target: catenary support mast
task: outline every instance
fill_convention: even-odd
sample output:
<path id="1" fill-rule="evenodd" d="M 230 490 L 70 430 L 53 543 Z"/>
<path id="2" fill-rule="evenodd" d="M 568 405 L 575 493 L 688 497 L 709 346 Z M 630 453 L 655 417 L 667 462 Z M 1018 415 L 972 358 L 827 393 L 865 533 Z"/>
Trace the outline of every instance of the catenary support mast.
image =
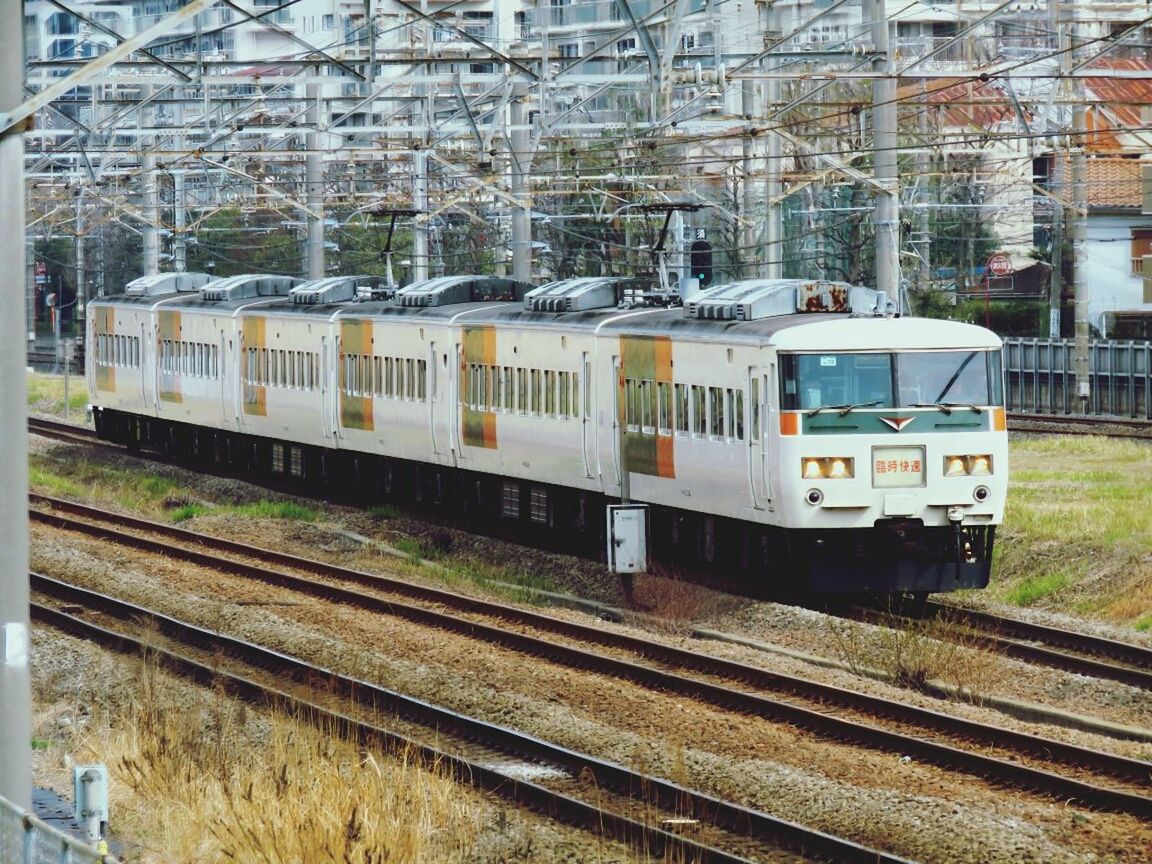
<path id="1" fill-rule="evenodd" d="M 18 279 L 8 280 L 8 313 L 0 316 L 0 426 L 0 440 L 5 441 L 0 453 L 0 795 L 26 809 L 31 807 L 31 687 L 28 661 L 29 631 L 27 430 L 24 315 L 20 313 L 22 288 Z M 23 273 L 24 251 L 24 143 L 22 123 L 0 133 L 0 260 L 4 260 L 9 273 Z M 24 61 L 22 3 L 0 3 L 0 56 L 9 71 L 0 77 L 0 110 L 11 112 L 21 104 Z"/>
<path id="2" fill-rule="evenodd" d="M 899 242 L 899 179 L 897 159 L 897 90 L 890 49 L 889 24 L 886 14 L 885 0 L 865 0 L 863 7 L 866 22 L 871 25 L 874 81 L 872 86 L 873 104 L 873 146 L 876 184 L 874 217 L 875 235 L 875 287 L 886 293 L 893 302 L 900 303 L 898 258 Z"/>

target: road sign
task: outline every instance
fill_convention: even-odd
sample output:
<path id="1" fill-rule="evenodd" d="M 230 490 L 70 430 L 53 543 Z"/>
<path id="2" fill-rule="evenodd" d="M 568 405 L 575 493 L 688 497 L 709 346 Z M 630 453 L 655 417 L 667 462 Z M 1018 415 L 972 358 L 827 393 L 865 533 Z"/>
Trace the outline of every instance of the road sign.
<path id="1" fill-rule="evenodd" d="M 996 277 L 1002 277 L 1010 275 L 1014 270 L 1011 260 L 1007 254 L 1001 253 L 996 253 L 989 257 L 987 264 L 987 269 L 990 275 Z"/>

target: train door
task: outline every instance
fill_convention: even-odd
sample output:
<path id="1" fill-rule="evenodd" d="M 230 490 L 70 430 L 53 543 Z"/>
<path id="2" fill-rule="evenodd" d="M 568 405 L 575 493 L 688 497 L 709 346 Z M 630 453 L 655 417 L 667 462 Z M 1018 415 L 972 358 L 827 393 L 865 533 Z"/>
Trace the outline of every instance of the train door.
<path id="1" fill-rule="evenodd" d="M 234 416 L 229 409 L 228 398 L 230 381 L 228 377 L 229 370 L 239 377 L 239 364 L 234 362 L 227 352 L 229 344 L 224 330 L 221 329 L 217 349 L 217 356 L 211 372 L 216 378 L 219 388 L 219 394 L 221 405 L 221 426 L 226 429 L 231 429 L 234 425 Z M 238 386 L 233 388 L 238 390 Z"/>
<path id="2" fill-rule="evenodd" d="M 429 350 L 427 364 L 427 373 L 425 387 L 425 394 L 427 402 L 429 431 L 429 435 L 432 452 L 436 457 L 440 455 L 437 436 L 437 416 L 436 407 L 439 396 L 439 377 L 437 350 L 436 342 L 432 339 L 429 343 Z"/>
<path id="3" fill-rule="evenodd" d="M 157 353 L 156 346 L 153 346 L 153 350 L 149 350 L 149 334 L 145 321 L 139 321 L 139 335 L 141 350 L 141 364 L 139 370 L 139 384 L 141 392 L 141 404 L 143 412 L 147 412 L 150 403 L 148 390 L 149 372 L 147 367 L 149 358 L 152 358 L 153 368 L 155 368 Z"/>
<path id="4" fill-rule="evenodd" d="M 572 407 L 581 418 L 581 445 L 583 462 L 586 478 L 593 478 L 591 458 L 592 438 L 594 431 L 590 408 L 592 403 L 591 394 L 591 364 L 589 352 L 582 352 L 581 368 L 578 374 L 580 384 L 578 396 L 580 403 Z"/>
<path id="5" fill-rule="evenodd" d="M 461 385 L 460 381 L 463 377 L 462 365 L 463 361 L 463 347 L 461 342 L 457 341 L 453 347 L 454 375 L 459 376 L 455 381 L 454 387 L 451 374 L 446 381 L 446 391 L 447 415 L 450 419 L 449 430 L 450 447 L 453 455 L 453 463 L 457 465 L 464 460 L 461 444 Z"/>
<path id="6" fill-rule="evenodd" d="M 758 367 L 748 367 L 749 410 L 748 465 L 752 506 L 756 509 L 765 509 L 770 496 L 767 481 L 767 464 L 764 451 L 766 411 L 767 377 L 762 375 Z"/>
<path id="7" fill-rule="evenodd" d="M 150 341 L 153 348 L 151 369 L 141 369 L 142 394 L 144 410 L 154 416 L 159 416 L 159 402 L 161 367 L 164 361 L 163 352 L 163 346 L 160 339 L 158 319 L 154 309 L 147 324 L 141 321 L 142 337 Z"/>
<path id="8" fill-rule="evenodd" d="M 760 397 L 762 406 L 761 423 L 762 464 L 769 510 L 775 509 L 772 504 L 773 494 L 773 465 L 778 453 L 780 429 L 780 408 L 778 396 L 779 386 L 776 363 L 774 359 L 769 365 L 767 373 L 762 376 Z M 776 452 L 773 452 L 773 442 L 777 443 Z"/>
<path id="9" fill-rule="evenodd" d="M 623 376 L 622 359 L 620 355 L 613 355 L 612 360 L 613 378 L 612 397 L 610 401 L 612 410 L 612 421 L 609 425 L 612 431 L 612 450 L 616 482 L 619 487 L 619 493 L 622 500 L 626 501 L 628 497 L 626 466 L 623 465 L 624 453 L 623 445 L 624 433 L 620 400 L 623 389 L 620 385 Z"/>
<path id="10" fill-rule="evenodd" d="M 321 371 L 319 383 L 321 394 L 322 426 L 324 439 L 335 439 L 339 434 L 337 385 L 339 380 L 338 363 L 338 347 L 334 336 L 321 336 Z"/>

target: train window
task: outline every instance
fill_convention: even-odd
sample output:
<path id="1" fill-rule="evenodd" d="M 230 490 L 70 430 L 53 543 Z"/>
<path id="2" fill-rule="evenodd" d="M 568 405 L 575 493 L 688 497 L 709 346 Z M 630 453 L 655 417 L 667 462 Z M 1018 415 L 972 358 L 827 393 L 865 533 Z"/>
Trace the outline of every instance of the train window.
<path id="1" fill-rule="evenodd" d="M 726 430 L 726 421 L 723 388 L 709 387 L 709 404 L 710 424 L 709 429 L 710 435 L 714 438 L 724 437 Z"/>
<path id="2" fill-rule="evenodd" d="M 574 417 L 580 415 L 580 387 L 579 372 L 572 375 L 572 411 Z M 585 406 L 585 416 L 590 416 L 590 407 Z"/>
<path id="3" fill-rule="evenodd" d="M 636 379 L 630 378 L 625 378 L 624 397 L 625 403 L 624 418 L 625 424 L 630 431 L 636 431 L 638 424 L 638 408 L 637 404 L 638 400 L 638 389 Z"/>
<path id="4" fill-rule="evenodd" d="M 493 410 L 502 413 L 504 409 L 505 399 L 504 385 L 503 366 L 497 365 L 492 367 L 493 405 Z"/>
<path id="5" fill-rule="evenodd" d="M 813 410 L 821 407 L 844 406 L 894 407 L 892 365 L 892 355 L 875 353 L 842 353 L 838 354 L 781 355 L 781 407 L 787 410 Z"/>
<path id="6" fill-rule="evenodd" d="M 480 404 L 481 410 L 490 411 L 492 406 L 492 389 L 493 367 L 486 365 L 481 366 L 482 390 Z"/>
<path id="7" fill-rule="evenodd" d="M 509 366 L 505 366 L 502 373 L 503 377 L 504 405 L 505 410 L 509 412 L 513 411 L 515 407 L 514 390 L 514 368 Z"/>
<path id="8" fill-rule="evenodd" d="M 532 414 L 537 415 L 541 412 L 541 379 L 540 370 L 536 369 L 530 369 L 530 409 Z"/>
<path id="9" fill-rule="evenodd" d="M 677 383 L 673 385 L 674 409 L 673 423 L 676 432 L 686 434 L 689 430 L 689 407 L 687 386 L 681 383 Z"/>
<path id="10" fill-rule="evenodd" d="M 544 410 L 546 415 L 550 417 L 554 417 L 556 413 L 556 373 L 552 370 L 546 370 L 544 373 Z"/>
<path id="11" fill-rule="evenodd" d="M 415 359 L 405 359 L 405 399 L 415 399 Z"/>
<path id="12" fill-rule="evenodd" d="M 421 401 L 425 401 L 427 397 L 427 360 L 419 360 L 416 362 L 417 372 L 417 399 Z"/>
<path id="13" fill-rule="evenodd" d="M 657 401 L 658 405 L 657 432 L 661 435 L 670 435 L 672 419 L 672 388 L 670 382 L 657 382 Z"/>
<path id="14" fill-rule="evenodd" d="M 639 384 L 640 408 L 640 419 L 641 431 L 648 435 L 655 434 L 656 414 L 656 395 L 653 381 L 649 379 L 640 379 Z"/>
<path id="15" fill-rule="evenodd" d="M 987 354 L 990 389 L 990 405 L 1003 406 L 1005 402 L 1003 388 L 1004 380 L 1002 366 L 1002 354 L 998 351 L 992 351 Z"/>
<path id="16" fill-rule="evenodd" d="M 705 387 L 700 385 L 691 385 L 692 405 L 692 415 L 693 423 L 692 428 L 694 436 L 702 436 L 706 434 L 708 426 L 707 423 L 707 414 L 705 396 Z"/>
<path id="17" fill-rule="evenodd" d="M 562 371 L 558 373 L 559 388 L 559 405 L 558 410 L 559 416 L 566 418 L 571 416 L 571 397 L 572 393 L 570 387 L 571 373 L 566 371 Z"/>
<path id="18" fill-rule="evenodd" d="M 744 395 L 743 390 L 735 390 L 735 403 L 733 411 L 731 413 L 735 426 L 736 438 L 741 441 L 744 440 Z"/>
<path id="19" fill-rule="evenodd" d="M 999 390 L 1000 374 L 995 374 L 996 384 L 990 385 L 990 370 L 993 365 L 988 361 L 993 352 L 970 350 L 896 353 L 896 378 L 901 406 L 947 404 L 978 405 L 1000 404 L 1001 398 Z"/>
<path id="20" fill-rule="evenodd" d="M 528 400 L 527 396 L 528 388 L 528 380 L 527 371 L 523 368 L 517 368 L 516 372 L 517 382 L 517 411 L 521 414 L 526 414 L 528 409 Z"/>

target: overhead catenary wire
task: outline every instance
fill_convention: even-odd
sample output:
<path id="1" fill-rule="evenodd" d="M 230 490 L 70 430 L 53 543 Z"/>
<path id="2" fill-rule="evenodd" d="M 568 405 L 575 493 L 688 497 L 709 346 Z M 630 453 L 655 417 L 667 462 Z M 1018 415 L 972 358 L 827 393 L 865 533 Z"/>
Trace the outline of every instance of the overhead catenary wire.
<path id="1" fill-rule="evenodd" d="M 667 153 L 705 144 L 721 145 L 740 139 L 754 131 L 757 135 L 770 134 L 775 129 L 786 129 L 804 133 L 819 129 L 822 124 L 841 122 L 847 129 L 856 117 L 850 109 L 817 113 L 813 117 L 789 119 L 776 125 L 722 129 L 723 124 L 734 124 L 733 118 L 718 117 L 712 127 L 698 133 L 687 132 L 681 127 L 669 141 L 656 140 L 657 153 L 666 145 L 671 148 Z M 716 168 L 701 175 L 708 178 L 737 165 L 739 160 L 735 155 L 720 155 L 707 159 L 703 157 L 686 160 L 681 156 L 670 155 L 655 162 L 657 169 L 667 171 L 666 182 L 674 181 L 676 169 Z M 948 146 L 988 143 L 1024 142 L 1032 137 L 1006 130 L 998 133 L 986 134 L 957 135 L 946 142 Z M 630 159 L 643 154 L 634 149 L 639 145 L 616 142 L 600 144 L 589 142 L 587 150 L 607 153 L 614 150 Z M 857 148 L 818 146 L 813 149 L 812 154 L 824 154 L 837 159 L 859 160 L 863 151 Z M 276 159 L 279 151 L 274 148 L 261 148 L 254 141 L 232 152 L 233 158 L 242 153 Z M 564 170 L 537 165 L 534 171 L 537 178 L 557 180 L 565 177 Z M 288 188 L 294 180 L 290 178 L 269 178 L 266 182 L 269 188 Z M 558 135 L 550 136 L 541 136 L 541 146 L 551 147 L 566 139 Z M 911 147 L 906 142 L 898 142 L 893 149 L 898 153 L 910 153 Z M 388 151 L 399 156 L 412 150 L 389 145 Z M 464 158 L 460 165 L 470 168 L 469 160 L 474 160 L 474 156 L 462 154 L 452 159 Z M 173 157 L 185 163 L 190 156 L 173 151 Z M 93 150 L 98 155 L 112 155 L 108 150 Z M 1128 131 L 1148 131 L 1143 127 L 1128 127 Z M 897 99 L 898 105 L 912 104 L 906 99 Z M 746 178 L 754 182 L 759 175 L 754 172 Z M 648 131 L 640 128 L 636 134 L 643 137 Z M 824 134 L 823 141 L 832 140 L 832 135 Z M 969 76 L 969 81 L 979 81 L 978 76 Z M 297 150 L 294 156 L 308 155 Z M 225 136 L 235 138 L 235 130 Z M 292 3 L 287 3 L 275 8 L 284 8 Z M 1055 52 L 1050 52 L 1047 57 L 1055 56 Z M 1026 62 L 1037 63 L 1037 58 Z M 303 129 L 293 134 L 303 134 Z"/>

